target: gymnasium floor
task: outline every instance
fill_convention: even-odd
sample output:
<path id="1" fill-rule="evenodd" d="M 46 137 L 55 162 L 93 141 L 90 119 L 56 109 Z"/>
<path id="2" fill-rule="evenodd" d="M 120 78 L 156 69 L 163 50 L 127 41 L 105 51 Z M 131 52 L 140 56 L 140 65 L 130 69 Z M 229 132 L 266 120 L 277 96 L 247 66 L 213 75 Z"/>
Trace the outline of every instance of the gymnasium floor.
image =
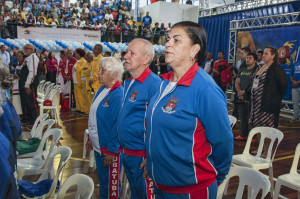
<path id="1" fill-rule="evenodd" d="M 88 121 L 88 117 L 72 112 L 68 112 L 64 113 L 61 113 L 61 120 L 62 122 L 61 127 L 63 131 L 63 135 L 60 143 L 65 146 L 69 146 L 73 151 L 72 155 L 65 168 L 63 177 L 63 181 L 73 174 L 80 173 L 90 176 L 94 181 L 95 185 L 99 183 L 98 182 L 97 174 L 95 169 L 89 167 L 88 156 L 87 159 L 82 159 L 83 139 L 84 131 L 87 127 Z M 293 159 L 295 149 L 300 140 L 300 122 L 294 123 L 288 123 L 289 118 L 281 115 L 280 119 L 279 128 L 284 134 L 284 137 L 278 148 L 273 165 L 274 169 L 274 177 L 276 178 L 280 175 L 288 173 L 290 169 Z M 236 194 L 238 180 L 233 178 L 229 186 L 228 195 L 222 198 L 235 198 L 235 192 Z M 286 197 L 292 199 L 297 198 L 297 191 L 284 187 L 282 187 L 280 193 Z M 244 148 L 245 142 L 234 142 L 234 154 L 242 153 Z M 233 130 L 234 136 L 237 136 L 239 132 L 239 123 L 238 121 Z M 98 198 L 98 191 L 99 187 L 95 186 L 94 192 L 92 198 L 94 199 Z M 74 191 L 70 190 L 68 193 L 66 198 L 74 198 Z M 32 176 L 30 177 L 26 177 L 23 179 L 34 180 L 37 179 Z M 228 111 L 231 115 L 232 107 L 229 104 Z M 244 192 L 243 198 L 246 198 L 246 192 Z M 264 170 L 263 173 L 267 174 L 268 170 Z M 271 198 L 269 193 L 266 198 Z M 254 144 L 253 149 L 258 145 Z"/>

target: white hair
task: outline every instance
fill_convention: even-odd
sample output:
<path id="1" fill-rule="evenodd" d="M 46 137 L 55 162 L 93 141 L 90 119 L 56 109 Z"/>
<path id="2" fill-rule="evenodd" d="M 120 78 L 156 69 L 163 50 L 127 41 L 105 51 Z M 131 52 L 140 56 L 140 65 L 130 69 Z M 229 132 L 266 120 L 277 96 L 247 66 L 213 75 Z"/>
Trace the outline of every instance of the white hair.
<path id="1" fill-rule="evenodd" d="M 112 74 L 116 72 L 118 73 L 118 77 L 117 77 L 120 82 L 122 80 L 122 76 L 124 71 L 123 65 L 120 59 L 116 57 L 118 56 L 117 55 L 113 57 L 106 57 L 102 58 L 99 62 L 99 67 L 102 67 L 107 70 Z"/>
<path id="2" fill-rule="evenodd" d="M 154 47 L 151 42 L 150 42 L 147 40 L 141 38 L 137 38 L 131 41 L 131 42 L 135 41 L 139 41 L 143 43 L 144 44 L 143 49 L 143 50 L 142 54 L 145 55 L 150 55 L 151 57 L 150 64 L 153 59 L 155 54 Z"/>

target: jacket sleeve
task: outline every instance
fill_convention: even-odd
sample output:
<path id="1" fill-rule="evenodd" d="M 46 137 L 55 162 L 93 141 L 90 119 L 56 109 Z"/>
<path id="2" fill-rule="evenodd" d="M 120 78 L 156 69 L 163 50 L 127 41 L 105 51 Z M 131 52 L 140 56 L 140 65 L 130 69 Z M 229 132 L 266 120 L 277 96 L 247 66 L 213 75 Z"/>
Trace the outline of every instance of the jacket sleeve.
<path id="1" fill-rule="evenodd" d="M 280 65 L 278 65 L 280 64 L 276 65 L 275 70 L 275 75 L 276 81 L 278 85 L 278 89 L 282 97 L 286 91 L 288 87 L 288 82 L 287 77 L 284 71 Z"/>
<path id="2" fill-rule="evenodd" d="M 207 86 L 202 88 L 202 92 L 198 93 L 195 100 L 197 102 L 195 108 L 197 116 L 201 122 L 205 130 L 206 138 L 210 144 L 212 149 L 211 156 L 210 154 L 209 159 L 215 168 L 217 172 L 217 182 L 222 183 L 229 171 L 231 164 L 233 152 L 233 136 L 229 120 L 227 109 L 227 101 L 225 95 L 219 87 L 214 85 L 212 86 Z"/>
<path id="3" fill-rule="evenodd" d="M 25 83 L 25 88 L 29 88 L 32 82 L 33 82 L 37 72 L 37 70 L 39 59 L 38 61 L 36 56 L 36 59 L 34 55 L 30 55 L 31 57 L 27 63 L 27 68 L 28 66 L 29 73 L 27 77 L 27 79 Z"/>
<path id="4" fill-rule="evenodd" d="M 97 72 L 99 71 L 99 60 L 95 59 L 97 60 L 94 60 L 92 70 L 92 76 L 91 80 L 94 81 L 98 81 L 98 76 Z"/>
<path id="5" fill-rule="evenodd" d="M 122 96 L 122 92 L 119 93 L 121 94 L 116 94 L 111 101 L 110 107 L 111 106 L 112 106 L 111 113 L 112 125 L 110 137 L 107 150 L 108 154 L 113 155 L 117 153 L 119 153 L 118 152 L 120 145 L 118 137 L 117 128 L 117 121 L 118 117 L 121 107 Z M 119 88 L 116 90 L 115 91 L 119 90 Z"/>

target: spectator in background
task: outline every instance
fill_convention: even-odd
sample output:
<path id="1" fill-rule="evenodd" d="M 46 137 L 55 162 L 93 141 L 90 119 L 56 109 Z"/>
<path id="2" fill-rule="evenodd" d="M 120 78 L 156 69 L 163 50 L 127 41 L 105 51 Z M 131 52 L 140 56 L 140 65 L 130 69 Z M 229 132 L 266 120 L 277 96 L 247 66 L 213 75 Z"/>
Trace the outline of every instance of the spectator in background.
<path id="1" fill-rule="evenodd" d="M 38 27 L 44 27 L 49 25 L 45 22 L 43 17 L 39 18 L 39 21 L 36 23 Z"/>
<path id="2" fill-rule="evenodd" d="M 257 55 L 253 53 L 248 53 L 248 55 L 246 55 L 246 67 L 242 67 L 239 71 L 235 84 L 236 91 L 237 93 L 238 101 L 236 100 L 235 106 L 237 106 L 239 112 L 240 122 L 240 135 L 234 138 L 235 140 L 240 141 L 247 141 L 247 139 L 249 132 L 248 124 L 250 108 L 250 104 L 251 84 L 251 80 L 253 73 L 257 66 L 256 62 L 257 60 Z"/>
<path id="3" fill-rule="evenodd" d="M 34 14 L 30 13 L 29 14 L 27 18 L 27 26 L 34 26 L 32 25 L 36 24 L 36 18 L 32 15 Z"/>
<path id="4" fill-rule="evenodd" d="M 264 63 L 262 60 L 263 51 L 262 50 L 258 50 L 257 53 L 257 58 L 258 56 L 257 61 L 257 65 L 263 65 Z"/>
<path id="5" fill-rule="evenodd" d="M 166 39 L 165 35 L 166 33 L 165 34 L 166 28 L 164 27 L 164 23 L 161 23 L 160 32 L 159 42 L 158 43 L 159 45 L 163 45 L 164 47 Z"/>
<path id="6" fill-rule="evenodd" d="M 37 17 L 40 16 L 40 9 L 37 8 L 36 4 L 34 4 L 32 10 L 31 11 L 33 15 L 33 16 Z"/>
<path id="7" fill-rule="evenodd" d="M 25 24 L 25 20 L 23 19 L 21 14 L 18 14 L 17 21 L 17 25 L 20 26 L 24 26 Z"/>
<path id="8" fill-rule="evenodd" d="M 142 21 L 141 23 L 138 27 L 137 37 L 139 38 L 143 38 L 144 36 L 144 24 Z"/>
<path id="9" fill-rule="evenodd" d="M 106 19 L 102 18 L 101 23 L 100 22 L 99 26 L 101 33 L 101 41 L 106 41 L 105 34 L 107 26 L 106 25 L 105 20 Z"/>
<path id="10" fill-rule="evenodd" d="M 112 19 L 113 21 L 114 17 L 111 13 L 111 10 L 108 10 L 108 13 L 105 14 L 105 20 L 108 21 L 110 20 L 108 19 Z"/>
<path id="11" fill-rule="evenodd" d="M 23 11 L 25 15 L 26 17 L 30 11 L 31 13 L 31 8 L 29 7 L 27 2 L 25 2 L 25 6 L 23 7 Z"/>
<path id="12" fill-rule="evenodd" d="M 47 11 L 49 11 L 51 8 L 51 6 L 49 5 L 47 0 L 45 0 L 45 1 L 44 5 Z"/>
<path id="13" fill-rule="evenodd" d="M 60 14 L 60 9 L 56 7 L 56 5 L 53 1 L 52 6 L 49 10 L 50 15 L 53 15 L 57 20 L 58 18 L 58 17 L 61 13 Z"/>
<path id="14" fill-rule="evenodd" d="M 40 10 L 42 9 L 41 3 L 40 5 L 39 0 L 35 0 L 33 5 L 35 5 L 39 11 Z"/>
<path id="15" fill-rule="evenodd" d="M 131 40 L 135 39 L 137 30 L 137 26 L 135 21 L 134 20 L 129 31 L 129 41 L 133 41 Z"/>
<path id="16" fill-rule="evenodd" d="M 119 21 L 118 21 L 114 29 L 115 30 L 114 33 L 115 38 L 115 42 L 119 43 L 121 38 L 122 28 L 122 27 Z"/>
<path id="17" fill-rule="evenodd" d="M 122 26 L 122 32 L 123 38 L 122 42 L 125 43 L 123 42 L 128 42 L 129 40 L 129 31 L 131 27 L 130 26 L 127 22 L 129 20 L 125 19 L 124 18 L 124 22 Z"/>
<path id="18" fill-rule="evenodd" d="M 6 0 L 5 3 L 5 4 L 9 9 L 13 8 L 13 1 L 9 0 Z"/>
<path id="19" fill-rule="evenodd" d="M 112 19 L 109 19 L 108 23 L 107 23 L 106 38 L 107 42 L 114 42 L 114 36 L 113 38 L 114 29 L 115 25 Z"/>
<path id="20" fill-rule="evenodd" d="M 172 28 L 171 23 L 168 23 L 168 26 L 165 31 L 166 33 L 166 35 L 167 39 L 171 30 L 171 26 Z"/>
<path id="21" fill-rule="evenodd" d="M 300 117 L 299 111 L 300 95 L 300 66 L 299 64 L 295 64 L 292 68 L 290 80 L 291 80 L 293 86 L 292 90 L 292 94 L 293 110 L 294 110 L 293 117 L 289 122 L 296 122 Z"/>
<path id="22" fill-rule="evenodd" d="M 47 7 L 43 5 L 41 11 L 41 17 L 43 12 L 43 17 L 48 17 L 49 12 L 48 11 L 46 8 Z M 43 20 L 46 22 L 46 19 Z"/>
<path id="23" fill-rule="evenodd" d="M 13 53 L 10 58 L 10 64 L 9 62 L 10 70 L 11 74 L 14 74 L 15 73 L 15 69 L 18 64 L 18 59 L 17 61 L 18 53 L 18 49 L 19 51 L 18 47 L 14 47 L 13 49 Z"/>
<path id="24" fill-rule="evenodd" d="M 157 54 L 155 54 L 149 66 L 149 68 L 154 74 L 158 75 L 158 59 Z"/>
<path id="25" fill-rule="evenodd" d="M 160 36 L 160 32 L 159 23 L 157 22 L 156 21 L 155 26 L 152 30 L 153 36 L 153 40 L 154 44 L 158 44 L 158 43 Z"/>
<path id="26" fill-rule="evenodd" d="M 145 27 L 146 26 L 149 24 L 150 26 L 152 22 L 152 19 L 150 15 L 149 17 L 149 13 L 147 10 L 146 14 L 147 15 L 143 17 L 143 21 Z"/>
<path id="27" fill-rule="evenodd" d="M 47 70 L 46 81 L 49 81 L 55 84 L 56 84 L 56 77 L 58 65 L 57 58 L 56 60 L 54 52 L 49 52 L 48 57 L 46 64 L 47 66 Z"/>
<path id="28" fill-rule="evenodd" d="M 164 54 L 163 52 L 159 58 L 159 64 L 158 62 L 160 69 L 160 75 L 163 74 L 168 73 L 168 69 L 167 64 L 165 61 L 165 53 Z"/>
<path id="29" fill-rule="evenodd" d="M 28 7 L 32 8 L 32 4 L 28 1 L 30 0 L 26 0 L 23 4 L 23 7 L 25 7 L 27 3 Z"/>
<path id="30" fill-rule="evenodd" d="M 144 38 L 149 41 L 151 41 L 152 36 L 152 32 L 151 29 L 150 24 L 147 24 L 146 29 L 145 27 L 144 31 L 143 35 L 144 33 Z"/>
<path id="31" fill-rule="evenodd" d="M 0 57 L 7 65 L 8 66 L 9 66 L 10 60 L 10 56 L 8 52 L 5 50 L 7 49 L 6 45 L 1 45 L 0 48 Z"/>
<path id="32" fill-rule="evenodd" d="M 110 7 L 112 11 L 115 11 L 115 13 L 118 9 L 118 5 L 117 7 L 114 1 L 111 7 Z"/>
<path id="33" fill-rule="evenodd" d="M 17 23 L 17 19 L 13 19 L 15 18 L 11 15 L 10 14 L 10 19 L 6 22 L 7 24 L 7 28 L 10 34 L 10 38 L 13 39 L 17 38 L 17 26 L 16 28 Z"/>
<path id="34" fill-rule="evenodd" d="M 224 87 L 221 80 L 221 74 L 222 70 L 221 72 L 222 67 L 219 66 L 224 66 L 229 68 L 230 67 L 228 63 L 224 58 L 224 52 L 220 51 L 218 54 L 218 59 L 214 64 L 213 72 L 214 72 L 213 76 L 215 81 L 220 88 L 225 92 L 226 88 L 226 86 L 224 89 Z"/>
<path id="35" fill-rule="evenodd" d="M 213 77 L 213 68 L 214 66 L 213 55 L 212 53 L 208 53 L 207 55 L 207 59 L 204 66 L 204 70 L 212 77 Z"/>
<path id="36" fill-rule="evenodd" d="M 16 4 L 14 2 L 13 7 L 10 11 L 11 14 L 13 15 L 18 12 L 18 9 Z"/>

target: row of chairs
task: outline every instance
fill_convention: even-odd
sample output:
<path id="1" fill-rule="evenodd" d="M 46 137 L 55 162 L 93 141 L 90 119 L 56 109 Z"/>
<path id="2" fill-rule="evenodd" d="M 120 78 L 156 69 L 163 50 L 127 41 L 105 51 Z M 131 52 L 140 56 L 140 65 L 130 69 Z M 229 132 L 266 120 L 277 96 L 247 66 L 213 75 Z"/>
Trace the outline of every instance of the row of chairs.
<path id="1" fill-rule="evenodd" d="M 61 91 L 59 85 L 55 85 L 55 84 L 48 81 L 42 80 L 39 84 L 37 90 L 37 101 L 39 104 L 40 110 L 40 114 L 44 113 L 45 110 L 49 110 L 54 117 L 56 122 L 59 122 L 60 120 L 60 107 L 61 109 L 60 102 L 60 97 Z M 50 104 L 47 104 L 47 102 L 50 102 Z"/>
<path id="2" fill-rule="evenodd" d="M 242 154 L 234 155 L 232 160 L 233 168 L 237 165 L 250 168 L 257 171 L 264 169 L 269 169 L 269 174 L 270 190 L 271 196 L 277 199 L 279 195 L 281 185 L 287 186 L 298 191 L 298 198 L 300 199 L 300 176 L 297 172 L 297 166 L 299 161 L 300 149 L 300 142 L 297 146 L 292 166 L 289 174 L 281 175 L 277 180 L 275 190 L 274 192 L 273 162 L 274 158 L 278 147 L 283 138 L 283 133 L 276 129 L 268 127 L 256 127 L 251 130 L 248 137 L 244 150 Z M 261 138 L 260 140 L 256 155 L 250 155 L 250 147 L 252 139 L 259 134 Z M 267 150 L 267 157 L 262 157 L 263 150 L 266 138 L 270 140 L 270 143 Z M 232 127 L 234 126 L 237 120 L 234 116 L 228 116 Z M 251 196 L 251 192 L 254 194 L 258 192 L 252 191 L 248 191 L 248 198 L 252 197 Z M 225 193 L 227 192 L 228 184 L 228 180 L 226 180 Z M 276 144 L 274 148 L 275 142 Z"/>
<path id="3" fill-rule="evenodd" d="M 77 190 L 75 198 L 85 198 L 89 199 L 92 194 L 94 189 L 94 185 L 93 180 L 89 177 L 85 175 L 80 174 L 76 174 L 67 179 L 59 188 L 57 194 L 56 192 L 59 180 L 62 183 L 63 174 L 65 166 L 72 154 L 72 150 L 66 146 L 58 146 L 59 139 L 60 139 L 63 133 L 61 129 L 51 128 L 56 121 L 52 119 L 47 119 L 49 115 L 47 114 L 41 114 L 36 120 L 31 131 L 32 132 L 22 132 L 21 139 L 37 138 L 42 139 L 36 151 L 29 153 L 17 156 L 17 160 L 18 180 L 22 180 L 24 176 L 33 175 L 40 175 L 39 179 L 33 184 L 39 183 L 47 179 L 52 180 L 51 186 L 49 192 L 37 198 L 63 198 L 67 190 L 74 185 L 77 185 Z M 59 162 L 57 167 L 55 167 L 54 160 L 56 160 L 57 156 L 59 156 Z M 28 198 L 27 196 L 23 195 L 23 197 Z"/>

